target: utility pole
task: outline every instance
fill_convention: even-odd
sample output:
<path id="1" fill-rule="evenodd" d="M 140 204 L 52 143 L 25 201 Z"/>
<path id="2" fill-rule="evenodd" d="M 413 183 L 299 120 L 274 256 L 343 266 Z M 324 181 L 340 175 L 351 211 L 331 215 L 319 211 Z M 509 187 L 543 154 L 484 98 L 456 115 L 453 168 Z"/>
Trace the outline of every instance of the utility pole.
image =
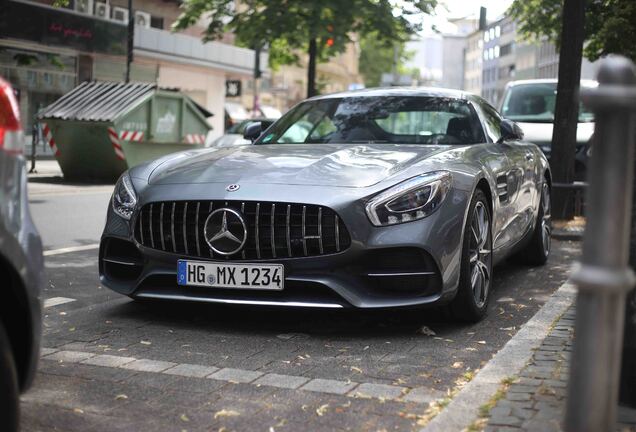
<path id="1" fill-rule="evenodd" d="M 127 50 L 126 69 L 125 82 L 128 83 L 130 82 L 130 71 L 133 60 L 134 31 L 135 20 L 133 8 L 133 0 L 128 0 L 128 16 L 127 39 Z"/>
<path id="2" fill-rule="evenodd" d="M 576 134 L 579 108 L 577 91 L 580 85 L 582 53 L 584 37 L 584 28 L 586 0 L 564 0 L 562 12 L 562 20 L 561 43 L 559 55 L 559 66 L 555 114 L 552 138 L 551 161 L 552 172 L 555 185 L 553 196 L 553 206 L 552 215 L 557 219 L 571 220 L 574 215 L 573 193 L 570 187 L 574 179 L 574 165 L 576 146 Z"/>

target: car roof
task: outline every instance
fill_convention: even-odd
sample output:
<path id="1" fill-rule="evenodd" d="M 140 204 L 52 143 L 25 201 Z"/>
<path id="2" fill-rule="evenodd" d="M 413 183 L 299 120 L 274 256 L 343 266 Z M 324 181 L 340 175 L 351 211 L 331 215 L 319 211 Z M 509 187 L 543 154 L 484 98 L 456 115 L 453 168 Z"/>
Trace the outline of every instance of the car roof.
<path id="1" fill-rule="evenodd" d="M 317 96 L 313 97 L 307 100 L 318 100 L 335 98 L 356 97 L 400 96 L 411 97 L 411 96 L 432 97 L 442 97 L 460 99 L 465 99 L 469 93 L 460 90 L 432 87 L 380 87 L 349 91 Z"/>
<path id="2" fill-rule="evenodd" d="M 506 87 L 511 87 L 519 85 L 535 84 L 554 83 L 558 83 L 558 81 L 555 77 L 550 79 L 535 79 L 521 80 L 511 81 L 507 83 Z M 582 87 L 594 87 L 598 86 L 598 82 L 594 80 L 587 79 L 583 79 L 579 81 Z"/>

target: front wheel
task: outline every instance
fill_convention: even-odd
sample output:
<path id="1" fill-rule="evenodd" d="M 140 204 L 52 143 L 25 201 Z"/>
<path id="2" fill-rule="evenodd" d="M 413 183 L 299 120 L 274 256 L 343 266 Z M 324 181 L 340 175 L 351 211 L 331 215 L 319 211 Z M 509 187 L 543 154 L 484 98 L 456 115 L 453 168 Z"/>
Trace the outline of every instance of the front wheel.
<path id="1" fill-rule="evenodd" d="M 477 190 L 473 196 L 471 201 L 463 237 L 460 273 L 460 280 L 457 294 L 450 306 L 452 311 L 456 318 L 471 322 L 477 322 L 485 316 L 490 296 L 492 269 L 492 221 L 490 209 L 486 196 L 481 190 Z"/>

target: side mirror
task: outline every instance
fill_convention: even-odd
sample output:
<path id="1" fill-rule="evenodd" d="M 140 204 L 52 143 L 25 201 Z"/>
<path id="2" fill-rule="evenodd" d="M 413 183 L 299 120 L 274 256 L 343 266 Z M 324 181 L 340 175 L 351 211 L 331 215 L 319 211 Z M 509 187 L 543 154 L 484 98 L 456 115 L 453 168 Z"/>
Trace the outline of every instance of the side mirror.
<path id="1" fill-rule="evenodd" d="M 511 140 L 519 140 L 523 139 L 524 135 L 523 131 L 519 125 L 513 121 L 508 119 L 503 119 L 500 125 L 500 129 L 501 137 L 499 141 L 500 142 Z"/>
<path id="2" fill-rule="evenodd" d="M 243 135 L 244 139 L 254 142 L 261 134 L 263 131 L 263 127 L 262 122 L 253 122 L 248 124 L 245 130 Z"/>

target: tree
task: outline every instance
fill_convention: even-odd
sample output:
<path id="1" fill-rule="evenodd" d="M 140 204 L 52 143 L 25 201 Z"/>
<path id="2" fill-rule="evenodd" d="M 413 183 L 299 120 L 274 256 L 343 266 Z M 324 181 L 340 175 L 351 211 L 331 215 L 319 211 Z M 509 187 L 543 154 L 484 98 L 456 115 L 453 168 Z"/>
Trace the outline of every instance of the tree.
<path id="1" fill-rule="evenodd" d="M 584 36 L 585 44 L 583 52 L 584 56 L 592 61 L 608 54 L 620 54 L 636 61 L 636 3 L 632 0 L 586 0 L 585 5 L 585 29 Z M 546 37 L 560 49 L 561 43 L 561 28 L 563 9 L 563 0 L 514 0 L 508 12 L 518 22 L 517 31 L 530 40 L 539 40 Z"/>
<path id="2" fill-rule="evenodd" d="M 304 51 L 308 53 L 307 90 L 308 97 L 316 95 L 316 63 L 330 58 L 342 52 L 355 34 L 363 36 L 374 33 L 378 39 L 389 44 L 402 41 L 421 29 L 418 15 L 431 13 L 437 4 L 437 0 L 340 0 L 246 0 L 234 9 L 234 0 L 185 0 L 181 6 L 182 12 L 173 26 L 174 30 L 184 29 L 194 24 L 203 16 L 209 21 L 203 36 L 204 40 L 216 40 L 227 30 L 234 32 L 239 43 L 250 48 L 265 44 L 269 45 L 270 65 L 298 63 L 298 51 Z"/>
<path id="3" fill-rule="evenodd" d="M 370 87 L 380 86 L 382 74 L 394 71 L 394 67 L 401 74 L 406 74 L 411 75 L 414 71 L 408 71 L 403 64 L 412 58 L 413 53 L 406 50 L 404 41 L 392 43 L 388 43 L 379 39 L 377 33 L 370 33 L 362 37 L 360 41 L 359 70 L 364 79 L 365 86 Z M 397 65 L 396 62 L 396 53 L 397 55 Z"/>
<path id="4" fill-rule="evenodd" d="M 551 154 L 552 178 L 554 183 L 571 184 L 574 179 L 574 164 L 576 148 L 576 137 L 579 107 L 577 93 L 580 80 L 582 54 L 584 39 L 585 0 L 534 0 L 524 3 L 519 0 L 515 0 L 510 9 L 511 15 L 519 21 L 521 34 L 540 35 L 539 31 L 567 49 L 559 49 L 559 68 Z M 572 190 L 567 188 L 553 188 L 553 215 L 560 219 L 572 219 L 574 215 L 574 207 Z M 529 25 L 535 21 L 544 24 L 540 30 Z"/>

